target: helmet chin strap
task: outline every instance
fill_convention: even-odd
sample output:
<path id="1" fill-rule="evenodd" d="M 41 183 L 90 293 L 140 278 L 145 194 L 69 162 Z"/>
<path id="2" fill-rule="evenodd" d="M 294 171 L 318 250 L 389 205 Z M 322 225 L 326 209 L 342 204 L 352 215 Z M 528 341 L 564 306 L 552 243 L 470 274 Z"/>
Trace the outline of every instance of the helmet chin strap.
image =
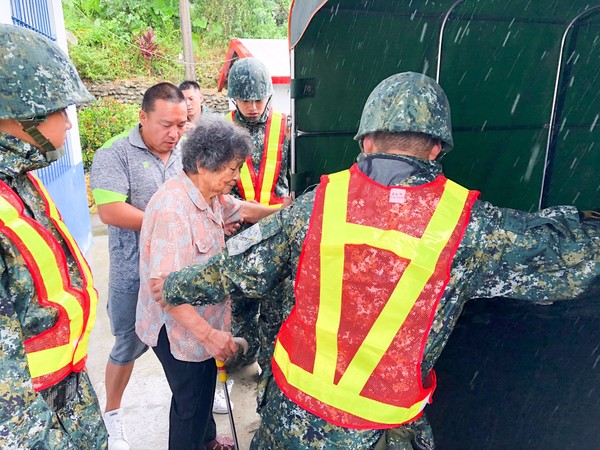
<path id="1" fill-rule="evenodd" d="M 269 110 L 272 98 L 272 96 L 269 96 L 269 98 L 261 115 L 257 120 L 253 121 L 249 120 L 244 114 L 242 114 L 235 100 L 233 102 L 236 108 L 237 114 L 241 115 L 240 116 L 245 122 L 250 123 L 256 123 L 256 124 L 264 122 L 266 117 L 265 117 Z"/>
<path id="2" fill-rule="evenodd" d="M 36 126 L 42 121 L 38 120 L 22 120 L 20 123 L 24 131 L 31 136 L 31 137 L 42 149 L 48 162 L 52 162 L 58 159 L 64 155 L 64 148 L 57 149 L 51 142 L 51 141 L 42 134 Z"/>

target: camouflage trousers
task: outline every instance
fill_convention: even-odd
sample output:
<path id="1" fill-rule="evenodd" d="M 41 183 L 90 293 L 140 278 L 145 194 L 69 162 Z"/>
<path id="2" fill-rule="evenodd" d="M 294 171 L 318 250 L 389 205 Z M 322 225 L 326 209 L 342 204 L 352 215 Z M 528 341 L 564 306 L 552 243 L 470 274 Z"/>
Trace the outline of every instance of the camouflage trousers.
<path id="1" fill-rule="evenodd" d="M 89 450 L 106 449 L 108 437 L 97 398 L 87 373 L 85 371 L 81 373 L 77 394 L 67 404 L 55 413 L 50 410 L 40 394 L 37 395 L 35 402 L 27 407 L 28 424 L 29 430 L 16 420 L 8 427 L 0 430 L 0 448 L 5 449 L 68 450 Z M 33 420 L 35 431 L 30 425 Z"/>
<path id="2" fill-rule="evenodd" d="M 249 346 L 249 350 L 246 356 L 237 355 L 227 362 L 227 366 L 235 370 L 236 366 L 250 363 L 256 360 L 264 372 L 270 365 L 275 338 L 288 311 L 281 307 L 281 303 L 289 296 L 293 294 L 292 279 L 288 277 L 276 286 L 267 294 L 260 299 L 252 298 L 235 299 L 232 303 L 232 335 L 247 339 Z"/>
<path id="3" fill-rule="evenodd" d="M 249 364 L 255 361 L 260 348 L 260 341 L 258 327 L 258 320 L 260 303 L 258 299 L 250 298 L 244 298 L 232 302 L 232 314 L 231 329 L 233 336 L 245 338 L 248 343 L 248 351 L 246 355 L 237 354 L 226 363 L 230 373 L 242 365 Z"/>
<path id="4" fill-rule="evenodd" d="M 251 450 L 266 450 L 283 449 L 287 450 L 322 449 L 391 450 L 433 450 L 435 446 L 431 427 L 425 414 L 412 422 L 399 427 L 385 430 L 355 430 L 332 425 L 301 408 L 286 397 L 276 385 L 270 369 L 261 375 L 258 391 L 258 411 L 261 417 L 261 424 L 254 437 L 250 446 Z"/>
<path id="5" fill-rule="evenodd" d="M 347 449 L 374 450 L 377 443 L 383 435 L 383 430 L 354 430 L 333 425 L 299 407 L 283 394 L 271 377 L 266 390 L 264 405 L 260 408 L 261 424 L 254 436 L 250 446 L 250 450 L 274 450 L 278 449 L 293 450 L 307 450 L 311 449 L 330 450 Z"/>

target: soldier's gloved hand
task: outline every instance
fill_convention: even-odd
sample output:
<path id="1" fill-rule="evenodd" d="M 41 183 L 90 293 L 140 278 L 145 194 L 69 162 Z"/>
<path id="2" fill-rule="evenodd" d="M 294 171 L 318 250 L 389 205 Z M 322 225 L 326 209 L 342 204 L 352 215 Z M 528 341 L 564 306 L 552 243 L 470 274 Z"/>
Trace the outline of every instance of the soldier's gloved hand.
<path id="1" fill-rule="evenodd" d="M 600 209 L 598 210 L 589 210 L 579 211 L 580 219 L 583 220 L 599 220 L 600 222 Z"/>

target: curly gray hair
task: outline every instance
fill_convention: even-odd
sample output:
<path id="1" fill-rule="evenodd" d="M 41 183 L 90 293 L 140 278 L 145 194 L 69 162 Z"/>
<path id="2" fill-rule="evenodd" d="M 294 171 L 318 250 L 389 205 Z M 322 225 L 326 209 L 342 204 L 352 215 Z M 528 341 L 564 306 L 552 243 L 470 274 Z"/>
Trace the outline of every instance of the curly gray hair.
<path id="1" fill-rule="evenodd" d="M 222 117 L 215 114 L 205 114 L 201 115 L 194 129 L 187 133 L 183 139 L 182 150 L 182 160 L 183 168 L 186 173 L 198 173 L 198 166 L 212 172 L 218 172 L 231 161 L 242 161 L 251 153 L 252 143 L 249 133 L 241 127 L 236 125 Z"/>

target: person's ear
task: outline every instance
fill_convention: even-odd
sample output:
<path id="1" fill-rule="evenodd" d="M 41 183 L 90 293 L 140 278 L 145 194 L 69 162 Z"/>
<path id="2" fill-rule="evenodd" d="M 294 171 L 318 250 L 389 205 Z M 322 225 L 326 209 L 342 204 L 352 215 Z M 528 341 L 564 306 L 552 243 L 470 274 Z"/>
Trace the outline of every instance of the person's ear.
<path id="1" fill-rule="evenodd" d="M 374 142 L 374 141 L 371 135 L 366 135 L 363 140 L 362 146 L 363 148 L 363 153 L 369 154 L 371 153 L 375 153 Z"/>
<path id="2" fill-rule="evenodd" d="M 442 143 L 439 139 L 434 145 L 431 150 L 429 156 L 428 160 L 436 160 L 436 159 L 441 152 L 442 150 Z"/>

